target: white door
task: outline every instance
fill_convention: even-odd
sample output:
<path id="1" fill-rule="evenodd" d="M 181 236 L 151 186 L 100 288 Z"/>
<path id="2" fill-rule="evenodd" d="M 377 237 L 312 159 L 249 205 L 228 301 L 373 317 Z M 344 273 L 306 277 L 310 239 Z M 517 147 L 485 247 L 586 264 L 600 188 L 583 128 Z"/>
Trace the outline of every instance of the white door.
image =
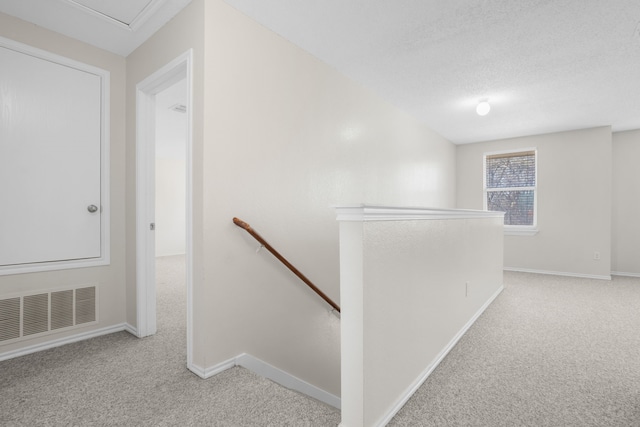
<path id="1" fill-rule="evenodd" d="M 94 74 L 0 46 L 0 266 L 101 257 L 101 243 L 100 146 L 101 130 L 101 78 Z"/>

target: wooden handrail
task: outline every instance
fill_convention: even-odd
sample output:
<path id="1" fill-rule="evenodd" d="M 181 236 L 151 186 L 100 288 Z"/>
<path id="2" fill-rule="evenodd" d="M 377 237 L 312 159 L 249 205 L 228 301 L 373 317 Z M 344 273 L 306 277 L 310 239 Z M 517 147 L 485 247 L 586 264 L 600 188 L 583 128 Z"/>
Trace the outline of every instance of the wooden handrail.
<path id="1" fill-rule="evenodd" d="M 340 313 L 340 307 L 317 287 L 305 276 L 268 243 L 247 223 L 235 217 L 233 219 L 234 224 L 248 232 L 253 237 L 264 247 L 270 252 L 291 271 L 319 296 L 323 299 L 339 313 Z"/>

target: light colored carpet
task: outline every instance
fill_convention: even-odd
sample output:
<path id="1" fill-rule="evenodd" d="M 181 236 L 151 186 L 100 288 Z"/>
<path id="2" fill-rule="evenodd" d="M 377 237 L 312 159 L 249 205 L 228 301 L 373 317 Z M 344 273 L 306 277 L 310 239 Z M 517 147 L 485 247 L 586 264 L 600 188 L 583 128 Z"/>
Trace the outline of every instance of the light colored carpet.
<path id="1" fill-rule="evenodd" d="M 640 427 L 640 279 L 616 277 L 611 281 L 592 280 L 518 273 L 505 273 L 505 290 L 477 321 L 389 425 L 394 426 L 543 426 L 566 427 L 609 426 Z"/>
<path id="2" fill-rule="evenodd" d="M 163 257 L 158 260 L 158 334 L 141 340 L 125 332 L 117 333 L 5 361 L 0 362 L 0 426 L 280 426 L 337 426 L 341 416 L 336 409 L 282 387 L 243 368 L 233 368 L 205 381 L 186 370 L 186 338 L 184 272 L 182 257 Z"/>
<path id="3" fill-rule="evenodd" d="M 616 277 L 612 282 L 516 273 L 505 273 L 505 290 L 478 320 L 389 425 L 394 426 L 479 426 L 487 427 L 544 426 L 564 427 L 613 426 L 640 427 L 640 279 Z M 186 370 L 185 340 L 184 285 L 171 277 L 183 277 L 181 259 L 167 256 L 158 264 L 158 335 L 139 340 L 124 332 L 72 344 L 0 363 L 0 426 L 338 426 L 340 411 L 275 384 L 242 368 L 233 368 L 204 381 Z"/>

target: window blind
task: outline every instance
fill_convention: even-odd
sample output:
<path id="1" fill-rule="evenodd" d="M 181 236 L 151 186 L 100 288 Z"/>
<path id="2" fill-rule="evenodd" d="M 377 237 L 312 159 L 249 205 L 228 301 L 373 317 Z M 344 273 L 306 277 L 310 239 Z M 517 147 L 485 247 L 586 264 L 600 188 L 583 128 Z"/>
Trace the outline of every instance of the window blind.
<path id="1" fill-rule="evenodd" d="M 486 185 L 487 189 L 494 188 L 507 188 L 532 187 L 536 185 L 535 166 L 535 152 L 524 152 L 522 153 L 510 153 L 503 155 L 492 155 L 486 157 Z"/>
<path id="2" fill-rule="evenodd" d="M 509 153 L 490 155 L 485 156 L 485 187 L 487 206 L 489 210 L 505 212 L 505 225 L 534 226 L 535 202 L 536 167 L 535 151 Z"/>

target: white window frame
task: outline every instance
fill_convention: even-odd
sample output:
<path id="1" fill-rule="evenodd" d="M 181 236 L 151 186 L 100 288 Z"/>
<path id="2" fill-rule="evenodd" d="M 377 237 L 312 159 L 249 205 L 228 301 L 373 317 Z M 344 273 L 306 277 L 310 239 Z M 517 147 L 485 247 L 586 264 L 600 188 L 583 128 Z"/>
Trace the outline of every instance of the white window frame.
<path id="1" fill-rule="evenodd" d="M 486 161 L 488 156 L 502 155 L 529 152 L 534 152 L 535 184 L 533 187 L 515 187 L 501 188 L 495 191 L 534 191 L 533 221 L 533 225 L 504 225 L 504 235 L 531 236 L 538 233 L 537 221 L 538 219 L 537 211 L 538 189 L 538 155 L 537 148 L 533 147 L 525 148 L 489 152 L 485 152 L 483 156 L 483 206 L 484 210 L 488 210 L 487 194 L 488 192 L 486 178 L 487 169 Z"/>

